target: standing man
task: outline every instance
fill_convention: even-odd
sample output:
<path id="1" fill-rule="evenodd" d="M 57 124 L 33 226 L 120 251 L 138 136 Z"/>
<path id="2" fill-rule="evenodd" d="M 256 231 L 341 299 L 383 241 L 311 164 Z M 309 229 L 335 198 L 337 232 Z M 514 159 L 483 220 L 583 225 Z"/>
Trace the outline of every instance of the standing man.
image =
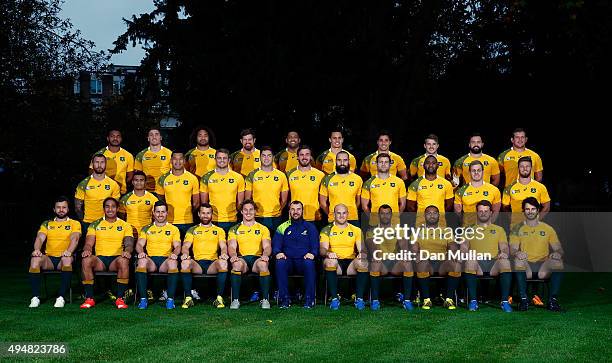
<path id="1" fill-rule="evenodd" d="M 319 188 L 325 174 L 311 165 L 312 155 L 312 149 L 306 145 L 301 145 L 297 152 L 299 165 L 295 168 L 288 171 L 287 174 L 291 198 L 291 202 L 300 201 L 303 206 L 303 220 L 319 224 L 322 219 L 319 201 Z"/>
<path id="2" fill-rule="evenodd" d="M 439 154 L 438 155 L 439 144 L 439 140 L 437 136 L 433 134 L 431 134 L 426 137 L 424 142 L 425 154 L 413 159 L 410 165 L 410 175 L 412 179 L 423 176 L 426 172 L 424 165 L 426 157 L 433 156 L 436 160 L 438 165 L 437 170 L 437 175 L 447 180 L 451 180 L 451 165 L 449 159 Z"/>
<path id="3" fill-rule="evenodd" d="M 193 174 L 200 178 L 207 172 L 214 169 L 215 165 L 215 154 L 216 150 L 211 146 L 214 135 L 210 129 L 203 126 L 199 126 L 194 130 L 196 146 L 188 151 L 185 155 L 186 163 L 186 169 Z"/>
<path id="4" fill-rule="evenodd" d="M 367 213 L 371 211 L 377 212 L 382 205 L 389 205 L 393 211 L 399 213 L 403 212 L 406 206 L 406 189 L 403 180 L 396 176 L 390 174 L 390 168 L 391 158 L 389 154 L 382 153 L 376 156 L 377 172 L 364 183 L 361 193 L 361 206 L 363 211 Z"/>
<path id="5" fill-rule="evenodd" d="M 242 149 L 233 153 L 229 156 L 231 168 L 236 172 L 240 173 L 245 178 L 252 170 L 259 168 L 261 164 L 260 157 L 260 151 L 255 146 L 256 139 L 254 130 L 250 129 L 243 129 L 240 134 L 241 138 L 240 141 L 242 145 Z"/>
<path id="6" fill-rule="evenodd" d="M 72 268 L 73 254 L 76 248 L 81 235 L 81 226 L 79 222 L 68 218 L 69 204 L 67 197 L 60 197 L 55 200 L 53 211 L 55 215 L 54 219 L 44 221 L 41 225 L 35 239 L 33 252 L 31 253 L 30 266 L 29 270 L 32 296 L 29 308 L 37 308 L 40 304 L 40 298 L 41 270 L 61 270 L 61 285 L 54 306 L 61 309 L 65 304 L 64 296 L 69 289 L 72 277 Z"/>
<path id="7" fill-rule="evenodd" d="M 314 224 L 304 221 L 303 216 L 303 204 L 299 201 L 293 201 L 290 205 L 289 212 L 290 220 L 279 226 L 275 232 L 272 241 L 272 250 L 273 254 L 276 258 L 276 278 L 281 302 L 280 307 L 284 309 L 288 308 L 290 303 L 288 287 L 288 275 L 297 273 L 304 276 L 305 303 L 303 307 L 309 309 L 314 306 L 315 300 L 315 290 L 316 270 L 315 257 L 318 253 L 319 247 L 318 232 Z"/>
<path id="8" fill-rule="evenodd" d="M 439 212 L 442 211 L 442 216 L 445 211 L 451 211 L 453 208 L 453 187 L 449 181 L 439 176 L 437 172 L 439 167 L 439 163 L 435 156 L 430 155 L 424 158 L 424 166 L 425 174 L 411 183 L 408 189 L 407 202 L 407 210 L 410 212 L 417 212 L 417 221 L 416 225 L 420 225 L 424 222 L 423 215 L 427 206 L 435 206 Z M 445 219 L 442 217 L 442 224 L 445 225 Z"/>
<path id="9" fill-rule="evenodd" d="M 498 188 L 488 183 L 483 180 L 483 173 L 484 165 L 478 160 L 473 160 L 468 166 L 471 181 L 457 189 L 454 200 L 454 211 L 462 218 L 464 227 L 476 223 L 476 206 L 480 201 L 485 200 L 491 202 L 492 216 L 492 221 L 496 220 L 501 207 L 501 194 Z"/>
<path id="10" fill-rule="evenodd" d="M 349 163 L 349 169 L 352 173 L 355 171 L 357 162 L 355 157 L 347 151 L 343 150 L 343 144 L 344 138 L 341 130 L 337 129 L 331 132 L 329 138 L 330 148 L 319 155 L 315 162 L 315 167 L 327 174 L 334 172 L 336 163 L 336 156 L 342 151 L 348 155 Z"/>
<path id="11" fill-rule="evenodd" d="M 550 203 L 551 199 L 545 186 L 531 177 L 532 173 L 532 161 L 530 157 L 524 156 L 519 159 L 518 164 L 519 175 L 518 179 L 505 188 L 502 197 L 502 207 L 504 211 L 512 211 L 511 225 L 522 221 L 523 215 L 523 208 L 522 204 L 523 200 L 529 197 L 535 198 L 541 206 L 538 216 L 543 219 L 550 210 Z"/>
<path id="12" fill-rule="evenodd" d="M 92 163 L 93 173 L 78 184 L 75 194 L 75 211 L 78 217 L 83 223 L 82 229 L 86 230 L 90 223 L 104 217 L 104 211 L 102 205 L 102 201 L 109 197 L 118 199 L 120 195 L 120 187 L 116 182 L 105 174 L 106 166 L 106 157 L 101 154 L 95 154 L 92 159 Z"/>
<path id="13" fill-rule="evenodd" d="M 98 154 L 103 154 L 106 158 L 106 174 L 120 185 L 120 192 L 122 196 L 127 193 L 127 187 L 131 182 L 132 176 L 134 169 L 134 159 L 133 155 L 121 147 L 122 139 L 122 135 L 120 131 L 115 129 L 109 129 L 106 140 L 107 139 L 108 145 L 95 153 Z M 90 175 L 93 171 L 93 166 L 90 162 Z"/>
<path id="14" fill-rule="evenodd" d="M 537 153 L 525 147 L 528 140 L 525 129 L 518 128 L 513 131 L 511 139 L 512 147 L 501 153 L 498 157 L 498 161 L 500 169 L 504 174 L 505 178 L 505 182 L 504 186 L 507 187 L 516 181 L 519 175 L 518 161 L 523 157 L 530 157 L 533 164 L 531 177 L 540 183 L 543 179 L 543 167 L 541 158 Z"/>
<path id="15" fill-rule="evenodd" d="M 376 159 L 379 154 L 386 154 L 390 156 L 390 168 L 389 173 L 394 176 L 398 176 L 403 180 L 407 180 L 408 178 L 406 165 L 402 157 L 397 154 L 390 151 L 390 146 L 392 142 L 392 137 L 391 133 L 385 130 L 379 131 L 377 142 L 378 147 L 377 151 L 367 156 L 363 161 L 360 170 L 361 176 L 365 178 L 376 175 L 377 169 L 377 163 Z"/>
<path id="16" fill-rule="evenodd" d="M 360 176 L 350 171 L 349 153 L 345 151 L 340 151 L 336 156 L 336 171 L 325 176 L 321 183 L 319 194 L 319 199 L 320 205 L 323 210 L 328 216 L 328 222 L 333 222 L 335 213 L 333 212 L 338 204 L 343 204 L 347 209 L 347 214 L 348 222 L 358 227 L 359 225 L 359 219 L 358 210 L 361 200 L 360 196 L 363 182 Z"/>
<path id="17" fill-rule="evenodd" d="M 469 169 L 469 165 L 474 161 L 480 161 L 483 166 L 483 175 L 482 180 L 497 187 L 499 185 L 500 177 L 500 172 L 499 165 L 496 159 L 482 152 L 484 147 L 484 143 L 481 135 L 477 133 L 473 133 L 470 137 L 468 145 L 469 149 L 469 153 L 465 155 L 456 161 L 453 168 L 453 183 L 457 185 L 470 183 L 471 177 Z"/>
<path id="18" fill-rule="evenodd" d="M 288 132 L 285 140 L 286 144 L 285 150 L 281 151 L 274 156 L 274 163 L 277 165 L 278 169 L 284 173 L 286 173 L 294 168 L 298 167 L 298 156 L 297 152 L 300 145 L 301 140 L 297 131 L 292 130 Z"/>
<path id="19" fill-rule="evenodd" d="M 136 155 L 134 169 L 143 171 L 147 177 L 146 184 L 146 190 L 150 192 L 160 193 L 162 187 L 158 185 L 158 178 L 170 170 L 170 160 L 172 151 L 162 146 L 162 137 L 159 129 L 153 128 L 149 130 L 147 139 L 149 143 L 149 147 L 143 150 Z"/>
<path id="20" fill-rule="evenodd" d="M 158 198 L 152 193 L 145 190 L 146 175 L 141 170 L 135 170 L 132 180 L 133 190 L 120 198 L 119 203 L 119 207 L 118 216 L 133 226 L 136 237 L 143 227 L 151 223 L 152 219 L 152 213 L 154 204 L 158 201 Z"/>

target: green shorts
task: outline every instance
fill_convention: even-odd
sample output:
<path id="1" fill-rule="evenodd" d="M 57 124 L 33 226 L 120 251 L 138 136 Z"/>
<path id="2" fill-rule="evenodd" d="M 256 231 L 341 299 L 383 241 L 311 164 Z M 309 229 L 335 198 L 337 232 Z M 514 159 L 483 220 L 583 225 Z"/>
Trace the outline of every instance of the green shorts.
<path id="1" fill-rule="evenodd" d="M 338 264 L 340 267 L 342 271 L 342 275 L 347 275 L 347 271 L 349 266 L 353 260 L 354 259 L 338 259 Z"/>
<path id="2" fill-rule="evenodd" d="M 530 262 L 528 263 L 530 268 L 532 272 L 532 279 L 537 279 L 538 277 L 538 273 L 544 261 L 539 261 L 535 262 Z"/>
<path id="3" fill-rule="evenodd" d="M 241 258 L 245 260 L 246 263 L 249 271 L 251 271 L 253 270 L 253 266 L 256 260 L 260 258 L 260 256 L 250 255 L 246 256 L 241 256 Z"/>
<path id="4" fill-rule="evenodd" d="M 49 256 L 48 256 L 52 263 L 54 269 L 57 270 L 61 261 L 61 257 Z"/>
<path id="5" fill-rule="evenodd" d="M 168 257 L 162 256 L 149 256 L 149 258 L 153 261 L 156 266 L 157 270 L 159 270 L 160 266 L 165 262 Z"/>
<path id="6" fill-rule="evenodd" d="M 494 259 L 490 260 L 483 260 L 477 261 L 483 272 L 483 273 L 488 275 L 496 261 L 497 260 Z"/>
<path id="7" fill-rule="evenodd" d="M 110 265 L 118 256 L 95 256 L 102 261 L 104 265 L 106 270 L 108 270 L 110 266 Z"/>
<path id="8" fill-rule="evenodd" d="M 210 266 L 214 263 L 214 260 L 197 260 L 198 265 L 202 268 L 202 272 L 203 274 L 207 274 L 207 271 Z"/>

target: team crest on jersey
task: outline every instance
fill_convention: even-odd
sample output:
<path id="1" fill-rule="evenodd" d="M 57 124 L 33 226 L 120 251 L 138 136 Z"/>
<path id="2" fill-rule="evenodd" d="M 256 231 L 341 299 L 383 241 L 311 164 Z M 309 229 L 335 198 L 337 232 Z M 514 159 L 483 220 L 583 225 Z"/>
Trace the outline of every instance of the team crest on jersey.
<path id="1" fill-rule="evenodd" d="M 105 185 L 105 190 L 110 190 L 110 188 L 111 190 L 110 185 Z"/>
<path id="2" fill-rule="evenodd" d="M 442 184 L 438 184 L 438 189 L 443 189 L 443 185 Z"/>
<path id="3" fill-rule="evenodd" d="M 350 232 L 349 230 L 348 235 L 349 237 L 353 237 L 353 232 Z"/>
<path id="4" fill-rule="evenodd" d="M 313 181 L 315 181 L 316 177 L 315 179 L 315 176 L 310 176 L 310 180 Z"/>
<path id="5" fill-rule="evenodd" d="M 214 159 L 214 154 L 210 154 L 207 156 L 211 159 Z"/>
<path id="6" fill-rule="evenodd" d="M 106 230 L 106 227 L 104 227 L 100 226 L 100 228 L 99 226 L 97 230 Z"/>
<path id="7" fill-rule="evenodd" d="M 254 234 L 255 233 L 257 235 L 261 234 L 260 233 L 260 230 L 255 230 Z"/>
<path id="8" fill-rule="evenodd" d="M 438 162 L 438 165 L 441 166 L 444 164 L 442 162 Z"/>
<path id="9" fill-rule="evenodd" d="M 66 227 L 65 225 L 65 230 L 70 230 L 71 228 L 70 224 L 69 226 L 68 224 Z"/>
<path id="10" fill-rule="evenodd" d="M 536 193 L 536 188 L 531 188 L 531 193 Z"/>
<path id="11" fill-rule="evenodd" d="M 231 179 L 228 179 L 228 181 L 230 184 L 234 183 L 234 179 L 233 178 L 229 178 Z"/>
<path id="12" fill-rule="evenodd" d="M 395 183 L 393 181 L 392 183 L 391 181 L 390 186 L 394 188 L 395 187 Z"/>
<path id="13" fill-rule="evenodd" d="M 189 183 L 189 181 L 188 180 L 184 180 L 183 183 L 183 185 L 188 185 Z"/>
<path id="14" fill-rule="evenodd" d="M 487 191 L 483 191 L 483 196 L 488 196 L 489 192 Z"/>
<path id="15" fill-rule="evenodd" d="M 173 185 L 173 181 L 166 181 L 164 185 L 166 186 Z"/>
<path id="16" fill-rule="evenodd" d="M 488 166 L 489 164 L 489 162 L 487 161 L 485 161 L 483 162 L 484 166 Z"/>
<path id="17" fill-rule="evenodd" d="M 274 176 L 274 181 L 278 181 L 279 180 L 278 176 Z"/>
<path id="18" fill-rule="evenodd" d="M 496 230 L 491 230 L 490 233 L 492 234 L 496 234 Z"/>
<path id="19" fill-rule="evenodd" d="M 545 231 L 540 231 L 540 236 L 545 236 L 546 235 Z"/>
<path id="20" fill-rule="evenodd" d="M 256 162 L 259 162 L 260 160 L 260 158 L 256 158 L 258 157 L 254 158 L 255 163 Z"/>
<path id="21" fill-rule="evenodd" d="M 151 203 L 151 201 L 150 200 L 146 200 L 145 203 L 145 205 L 150 205 Z"/>
<path id="22" fill-rule="evenodd" d="M 166 160 L 166 156 L 161 156 L 160 159 L 162 160 Z"/>
<path id="23" fill-rule="evenodd" d="M 219 233 L 215 230 L 212 231 L 213 235 L 217 235 Z"/>
<path id="24" fill-rule="evenodd" d="M 166 232 L 165 230 L 165 235 L 170 236 L 171 232 L 172 231 L 167 230 Z"/>
<path id="25" fill-rule="evenodd" d="M 353 187 L 355 185 L 354 181 L 350 181 L 349 184 L 349 186 Z"/>
<path id="26" fill-rule="evenodd" d="M 117 229 L 117 231 L 122 231 L 123 230 L 122 226 L 118 226 Z"/>
<path id="27" fill-rule="evenodd" d="M 119 156 L 119 160 L 122 162 L 126 161 L 125 160 L 125 157 L 121 156 L 120 158 Z"/>
<path id="28" fill-rule="evenodd" d="M 263 177 L 258 177 L 254 180 L 260 181 L 263 180 Z"/>

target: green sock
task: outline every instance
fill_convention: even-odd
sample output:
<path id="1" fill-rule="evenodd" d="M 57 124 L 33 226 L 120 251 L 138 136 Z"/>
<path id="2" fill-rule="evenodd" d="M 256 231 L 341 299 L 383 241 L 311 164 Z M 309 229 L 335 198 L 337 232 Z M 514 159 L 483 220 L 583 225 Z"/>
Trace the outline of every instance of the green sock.
<path id="1" fill-rule="evenodd" d="M 356 283 L 356 297 L 359 298 L 363 299 L 364 293 L 367 285 L 368 279 L 368 272 L 357 272 Z"/>
<path id="2" fill-rule="evenodd" d="M 560 289 L 562 278 L 562 272 L 552 272 L 550 279 L 550 297 L 553 298 L 557 298 Z"/>
<path id="3" fill-rule="evenodd" d="M 460 279 L 460 277 L 448 276 L 447 279 L 447 287 L 446 298 L 450 298 L 454 300 L 457 287 L 458 287 Z"/>
<path id="4" fill-rule="evenodd" d="M 178 275 L 178 270 L 171 270 L 168 272 L 167 283 L 167 292 L 168 298 L 173 299 L 174 299 L 179 276 Z"/>
<path id="5" fill-rule="evenodd" d="M 181 278 L 185 295 L 186 296 L 191 297 L 192 283 L 192 276 L 191 272 L 181 272 Z"/>
<path id="6" fill-rule="evenodd" d="M 374 300 L 378 300 L 379 298 L 379 294 L 381 279 L 380 275 L 376 276 L 374 276 L 370 275 L 371 291 L 371 299 Z"/>
<path id="7" fill-rule="evenodd" d="M 422 299 L 426 299 L 430 297 L 429 291 L 429 287 L 430 277 L 423 277 L 421 278 L 417 277 L 417 279 L 421 291 Z"/>
<path id="8" fill-rule="evenodd" d="M 138 287 L 138 291 L 137 291 L 140 298 L 147 298 L 147 272 L 142 272 L 136 271 L 135 274 L 136 282 Z"/>
<path id="9" fill-rule="evenodd" d="M 127 289 L 128 285 L 127 283 L 123 283 L 118 281 L 117 284 L 117 298 L 123 298 L 124 296 L 124 294 Z"/>
<path id="10" fill-rule="evenodd" d="M 33 298 L 34 296 L 39 297 L 40 295 L 41 275 L 40 270 L 36 271 L 32 271 L 32 268 L 29 273 L 30 277 L 30 281 L 32 293 Z"/>
<path id="11" fill-rule="evenodd" d="M 227 271 L 217 272 L 216 284 L 217 286 L 217 293 L 218 297 L 223 295 L 227 277 Z"/>
<path id="12" fill-rule="evenodd" d="M 337 289 L 338 283 L 337 273 L 336 270 L 332 270 L 334 271 L 325 271 L 329 294 L 332 299 L 338 297 Z"/>
<path id="13" fill-rule="evenodd" d="M 410 301 L 411 299 L 412 289 L 413 277 L 411 276 L 402 276 L 404 300 L 406 301 Z"/>
<path id="14" fill-rule="evenodd" d="M 83 284 L 85 292 L 85 297 L 88 298 L 92 298 L 93 300 L 94 294 L 94 285 L 92 284 Z"/>
<path id="15" fill-rule="evenodd" d="M 233 299 L 238 300 L 239 300 L 240 294 L 241 276 L 241 272 L 232 271 L 231 274 L 231 287 L 232 291 Z"/>
<path id="16" fill-rule="evenodd" d="M 262 299 L 268 299 L 271 279 L 269 272 L 267 272 L 265 276 L 260 273 L 259 279 L 261 291 L 262 291 Z"/>
<path id="17" fill-rule="evenodd" d="M 61 283 L 58 295 L 63 297 L 67 294 L 66 293 L 70 288 L 72 277 L 72 270 L 68 271 L 62 271 L 61 274 Z"/>
<path id="18" fill-rule="evenodd" d="M 519 292 L 521 299 L 527 299 L 527 290 L 526 273 L 523 271 L 516 271 L 515 274 L 519 291 Z"/>
<path id="19" fill-rule="evenodd" d="M 477 278 L 475 274 L 469 273 L 465 273 L 464 276 L 468 290 L 468 300 L 477 300 Z"/>
<path id="20" fill-rule="evenodd" d="M 507 301 L 509 297 L 511 288 L 512 277 L 512 273 L 510 272 L 504 272 L 500 274 L 501 293 L 501 297 L 502 301 Z"/>

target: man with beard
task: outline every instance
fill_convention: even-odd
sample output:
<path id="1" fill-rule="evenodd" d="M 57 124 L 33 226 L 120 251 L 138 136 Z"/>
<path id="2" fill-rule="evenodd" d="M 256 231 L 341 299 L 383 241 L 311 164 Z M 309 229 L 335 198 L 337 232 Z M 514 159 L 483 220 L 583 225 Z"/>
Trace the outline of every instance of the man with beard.
<path id="1" fill-rule="evenodd" d="M 301 145 L 297 152 L 299 165 L 295 168 L 288 171 L 287 174 L 291 197 L 291 201 L 300 201 L 303 206 L 303 219 L 310 222 L 320 223 L 322 217 L 320 212 L 319 195 L 319 189 L 321 182 L 325 176 L 323 172 L 311 166 L 312 154 L 312 149 L 306 145 Z"/>
<path id="2" fill-rule="evenodd" d="M 215 168 L 215 153 L 216 151 L 211 145 L 214 139 L 214 135 L 210 129 L 203 126 L 199 126 L 194 131 L 194 137 L 196 142 L 196 146 L 185 153 L 185 166 L 188 171 L 200 178 L 206 173 Z"/>
<path id="3" fill-rule="evenodd" d="M 148 133 L 147 139 L 149 143 L 149 147 L 143 150 L 136 155 L 134 169 L 143 171 L 147 177 L 146 184 L 146 190 L 150 192 L 160 193 L 162 187 L 158 185 L 159 177 L 170 170 L 170 160 L 172 151 L 162 146 L 162 137 L 159 129 L 155 128 L 151 128 Z"/>
<path id="4" fill-rule="evenodd" d="M 316 277 L 315 268 L 315 257 L 319 250 L 318 232 L 314 224 L 303 220 L 303 204 L 299 201 L 293 201 L 290 205 L 289 212 L 290 220 L 280 225 L 275 232 L 272 241 L 272 252 L 276 259 L 276 276 L 279 293 L 279 297 L 281 301 L 280 307 L 284 309 L 288 308 L 290 303 L 288 288 L 288 276 L 291 274 L 299 274 L 304 276 L 305 303 L 303 307 L 309 309 L 314 306 L 315 298 L 315 281 Z"/>
<path id="5" fill-rule="evenodd" d="M 511 139 L 512 147 L 506 150 L 499 155 L 497 160 L 501 171 L 504 173 L 505 178 L 505 182 L 504 186 L 507 187 L 516 181 L 519 176 L 518 160 L 519 160 L 523 157 L 530 157 L 533 164 L 531 177 L 540 183 L 543 178 L 543 167 L 541 158 L 537 153 L 527 148 L 526 145 L 528 138 L 525 130 L 521 128 L 518 128 L 513 131 Z"/>
<path id="6" fill-rule="evenodd" d="M 437 136 L 432 133 L 425 138 L 424 143 L 425 154 L 422 155 L 412 160 L 410 164 L 410 174 L 411 180 L 423 176 L 426 172 L 424 165 L 426 157 L 434 156 L 438 165 L 436 171 L 439 176 L 448 180 L 451 180 L 451 165 L 449 159 L 439 154 L 438 155 L 439 144 L 439 140 Z"/>
<path id="7" fill-rule="evenodd" d="M 274 157 L 274 161 L 280 171 L 286 173 L 291 170 L 298 166 L 298 158 L 297 151 L 300 146 L 301 139 L 297 131 L 292 130 L 288 132 L 285 140 L 286 144 L 285 150 L 279 151 Z"/>
<path id="8" fill-rule="evenodd" d="M 453 187 L 449 181 L 439 176 L 437 172 L 439 165 L 438 161 L 435 156 L 429 155 L 424 160 L 424 166 L 425 174 L 411 183 L 408 189 L 407 198 L 407 211 L 412 212 L 417 212 L 417 221 L 416 225 L 420 225 L 424 222 L 423 215 L 427 206 L 435 206 L 442 215 L 442 225 L 445 225 L 444 212 L 453 210 Z"/>
<path id="9" fill-rule="evenodd" d="M 396 176 L 390 174 L 390 167 L 391 157 L 387 154 L 379 154 L 376 158 L 377 170 L 376 174 L 368 179 L 363 185 L 361 196 L 361 206 L 363 211 L 367 213 L 373 210 L 376 214 L 381 205 L 389 205 L 395 213 L 400 213 L 404 211 L 406 204 L 406 189 L 403 180 Z"/>
<path id="10" fill-rule="evenodd" d="M 464 227 L 476 223 L 476 204 L 483 200 L 489 201 L 492 205 L 492 221 L 496 220 L 501 207 L 501 195 L 498 188 L 490 184 L 483 181 L 483 164 L 478 160 L 473 160 L 468 167 L 471 177 L 471 181 L 459 188 L 455 193 L 454 206 L 455 213 L 462 217 Z"/>
<path id="11" fill-rule="evenodd" d="M 350 171 L 349 153 L 345 151 L 339 151 L 335 159 L 336 167 L 336 171 L 325 176 L 321 183 L 319 194 L 319 202 L 322 209 L 328 216 L 328 222 L 334 222 L 334 210 L 337 205 L 342 204 L 346 206 L 348 213 L 348 222 L 358 227 L 359 221 L 358 209 L 360 204 L 360 196 L 363 183 L 361 177 Z"/>
<path id="12" fill-rule="evenodd" d="M 234 171 L 239 173 L 245 178 L 252 170 L 259 168 L 261 164 L 260 155 L 260 150 L 255 148 L 255 140 L 256 142 L 255 132 L 251 129 L 243 129 L 240 134 L 241 138 L 240 141 L 242 145 L 242 149 L 234 152 L 230 156 L 230 166 Z"/>
<path id="13" fill-rule="evenodd" d="M 471 177 L 469 167 L 470 163 L 475 160 L 480 161 L 483 166 L 483 181 L 498 187 L 500 179 L 500 171 L 498 163 L 496 159 L 482 152 L 484 144 L 481 134 L 475 133 L 470 136 L 468 147 L 469 147 L 470 152 L 456 161 L 453 167 L 453 180 L 456 185 L 467 184 L 471 181 Z"/>
<path id="14" fill-rule="evenodd" d="M 127 185 L 131 183 L 132 176 L 134 169 L 134 159 L 133 155 L 121 147 L 122 139 L 122 135 L 120 131 L 115 129 L 110 129 L 107 135 L 107 139 L 108 145 L 95 153 L 98 154 L 103 154 L 106 158 L 106 174 L 120 185 L 120 193 L 123 195 L 127 193 Z M 90 162 L 90 175 L 93 171 L 93 166 Z"/>
<path id="15" fill-rule="evenodd" d="M 81 233 L 81 226 L 79 222 L 68 218 L 69 204 L 67 197 L 59 197 L 55 201 L 53 210 L 56 217 L 51 220 L 47 220 L 42 223 L 39 229 L 34 242 L 34 249 L 31 255 L 29 271 L 32 294 L 30 308 L 37 308 L 40 304 L 40 298 L 41 270 L 61 270 L 61 285 L 55 302 L 54 307 L 63 308 L 65 303 L 64 296 L 69 289 L 72 277 L 72 266 L 73 254 L 77 246 Z M 42 252 L 44 244 L 44 253 Z"/>
<path id="16" fill-rule="evenodd" d="M 377 156 L 380 154 L 386 154 L 390 156 L 390 169 L 389 173 L 394 176 L 398 176 L 403 180 L 408 180 L 406 165 L 402 157 L 397 154 L 390 151 L 390 146 L 392 142 L 392 138 L 391 133 L 385 130 L 381 130 L 378 135 L 377 144 L 378 148 L 377 151 L 365 157 L 362 163 L 360 170 L 361 176 L 365 178 L 376 175 L 377 169 Z"/>
<path id="17" fill-rule="evenodd" d="M 541 207 L 539 211 L 539 217 L 543 219 L 550 210 L 550 198 L 546 187 L 541 183 L 531 178 L 532 172 L 532 161 L 530 157 L 525 156 L 520 158 L 518 162 L 519 178 L 505 188 L 502 197 L 502 207 L 504 211 L 511 211 L 512 215 L 511 224 L 513 225 L 523 220 L 523 209 L 522 204 L 523 200 L 529 197 L 534 197 L 540 203 Z"/>
<path id="18" fill-rule="evenodd" d="M 333 173 L 336 162 L 337 155 L 341 152 L 345 152 L 348 156 L 350 165 L 349 170 L 354 173 L 356 166 L 356 158 L 351 154 L 343 149 L 343 142 L 344 140 L 342 130 L 336 129 L 331 131 L 329 139 L 330 144 L 330 148 L 319 155 L 315 162 L 315 167 L 327 174 Z"/>

